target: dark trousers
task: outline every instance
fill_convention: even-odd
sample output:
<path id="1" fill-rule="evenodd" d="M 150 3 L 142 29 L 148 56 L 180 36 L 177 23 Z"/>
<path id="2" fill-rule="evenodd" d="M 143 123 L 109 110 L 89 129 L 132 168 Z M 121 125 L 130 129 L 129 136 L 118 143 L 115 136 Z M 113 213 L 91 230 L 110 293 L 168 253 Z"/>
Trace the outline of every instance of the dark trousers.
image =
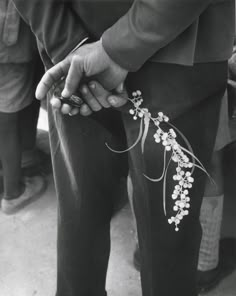
<path id="1" fill-rule="evenodd" d="M 169 167 L 166 187 L 167 217 L 163 214 L 163 182 L 154 183 L 144 178 L 143 173 L 155 178 L 161 175 L 163 168 L 163 146 L 154 142 L 153 134 L 156 128 L 150 127 L 143 155 L 139 144 L 128 153 L 117 154 L 107 149 L 105 142 L 118 151 L 124 149 L 135 142 L 139 131 L 139 122 L 134 120 L 128 112 L 130 106 L 126 105 L 119 110 L 104 110 L 86 118 L 79 116 L 64 116 L 49 109 L 50 134 L 56 189 L 59 201 L 58 214 L 58 269 L 57 296 L 104 296 L 106 275 L 110 249 L 110 223 L 115 202 L 114 195 L 120 179 L 130 171 L 134 188 L 134 206 L 137 223 L 142 265 L 141 277 L 143 296 L 169 296 L 173 295 L 190 296 L 197 296 L 196 287 L 196 273 L 201 235 L 199 215 L 206 177 L 204 173 L 197 169 L 194 174 L 195 182 L 190 192 L 191 202 L 190 214 L 182 220 L 179 232 L 175 232 L 173 225 L 169 225 L 167 220 L 173 213 L 173 202 L 171 195 L 176 184 L 172 178 L 176 167 L 172 163 Z M 227 76 L 227 62 L 202 64 L 191 67 L 152 63 L 147 63 L 139 72 L 131 74 L 127 80 L 127 88 L 131 92 L 137 89 L 142 90 L 144 101 L 143 105 L 149 109 L 154 117 L 158 111 L 163 111 L 187 138 L 191 144 L 195 154 L 207 168 L 213 150 L 219 115 L 220 102 L 225 89 Z"/>

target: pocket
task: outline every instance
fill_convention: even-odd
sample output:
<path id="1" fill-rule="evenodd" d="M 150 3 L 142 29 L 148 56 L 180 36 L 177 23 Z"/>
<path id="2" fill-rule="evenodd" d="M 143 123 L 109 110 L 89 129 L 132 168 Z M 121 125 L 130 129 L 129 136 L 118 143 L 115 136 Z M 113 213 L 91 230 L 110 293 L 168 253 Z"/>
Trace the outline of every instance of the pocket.
<path id="1" fill-rule="evenodd" d="M 20 17 L 15 7 L 13 2 L 10 0 L 8 3 L 6 13 L 5 20 L 3 28 L 3 34 L 2 39 L 3 43 L 7 46 L 10 46 L 15 45 L 18 39 L 20 24 Z"/>

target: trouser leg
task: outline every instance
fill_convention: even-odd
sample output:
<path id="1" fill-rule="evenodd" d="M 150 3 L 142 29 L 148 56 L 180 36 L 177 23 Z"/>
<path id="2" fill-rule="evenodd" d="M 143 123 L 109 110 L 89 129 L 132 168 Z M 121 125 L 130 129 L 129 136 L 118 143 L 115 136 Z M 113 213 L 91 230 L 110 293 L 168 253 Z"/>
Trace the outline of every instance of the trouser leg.
<path id="1" fill-rule="evenodd" d="M 37 56 L 34 56 L 33 64 L 33 68 L 36 69 L 32 74 L 34 77 L 33 81 L 31 81 L 31 87 L 33 91 L 32 102 L 31 104 L 19 112 L 19 117 L 20 123 L 19 121 L 20 126 L 22 143 L 22 151 L 32 150 L 34 149 L 36 145 L 37 133 L 37 127 L 40 109 L 41 103 L 45 105 L 45 101 L 42 102 L 35 99 L 34 95 L 37 85 L 39 82 L 44 73 L 44 68 L 43 64 L 39 55 L 35 55 Z"/>
<path id="2" fill-rule="evenodd" d="M 50 127 L 50 138 L 52 149 L 52 155 L 56 187 L 59 205 L 58 210 L 58 263 L 57 296 L 106 296 L 105 287 L 106 274 L 110 248 L 110 221 L 113 210 L 113 195 L 117 184 L 122 176 L 124 171 L 127 175 L 127 163 L 125 155 L 119 156 L 110 151 L 105 145 L 106 142 L 117 148 L 116 136 L 106 129 L 103 122 L 107 112 L 87 119 L 81 116 L 63 116 L 59 113 L 53 114 L 49 107 Z M 118 118 L 117 126 L 121 123 Z M 123 172 L 119 169 L 123 167 Z"/>
<path id="3" fill-rule="evenodd" d="M 32 103 L 28 106 L 19 112 L 19 118 L 20 132 L 22 143 L 22 151 L 32 150 L 35 149 L 36 145 L 37 129 L 37 124 L 39 115 L 40 103 L 38 100 L 34 99 Z"/>
<path id="4" fill-rule="evenodd" d="M 0 156 L 2 164 L 3 172 L 4 194 L 4 198 L 9 199 L 15 198 L 19 196 L 22 192 L 23 188 L 21 180 L 21 143 L 19 127 L 19 112 L 10 113 L 6 113 L 0 112 Z"/>
<path id="5" fill-rule="evenodd" d="M 148 180 L 143 176 L 143 172 L 153 178 L 159 177 L 163 170 L 163 157 L 164 153 L 163 146 L 154 142 L 153 136 L 155 129 L 151 127 L 146 140 L 144 154 L 141 153 L 141 149 L 138 145 L 130 151 L 130 168 L 134 191 L 134 208 L 136 217 L 141 258 L 141 277 L 143 296 L 153 296 L 158 295 L 167 296 L 171 295 L 196 296 L 196 275 L 201 235 L 201 226 L 199 220 L 200 208 L 205 186 L 206 176 L 200 170 L 195 170 L 195 182 L 190 192 L 191 202 L 190 214 L 184 218 L 181 223 L 179 232 L 175 232 L 173 225 L 168 225 L 168 218 L 174 214 L 171 196 L 176 184 L 172 177 L 175 172 L 176 166 L 171 164 L 168 169 L 166 188 L 166 200 L 167 218 L 163 209 L 163 182 L 155 183 Z M 157 69 L 153 66 L 152 76 L 148 75 L 148 69 L 144 69 L 142 74 L 130 78 L 129 87 L 135 89 L 136 85 L 140 86 L 144 96 L 144 104 L 154 116 L 159 111 L 163 111 L 173 119 L 172 123 L 185 135 L 191 144 L 195 155 L 199 158 L 206 167 L 210 160 L 214 144 L 219 114 L 220 102 L 223 95 L 226 78 L 225 66 L 219 68 L 214 83 L 205 76 L 204 85 L 202 75 L 207 75 L 204 71 L 204 67 L 196 74 L 185 67 L 182 79 L 179 72 L 173 67 L 163 67 L 157 64 Z M 139 123 L 133 120 L 125 111 L 124 120 L 129 145 L 133 144 L 138 135 Z M 149 82 L 148 77 L 156 77 L 156 84 Z M 218 89 L 214 90 L 215 84 L 219 79 Z M 198 84 L 198 89 L 194 86 L 197 80 Z M 187 101 L 187 97 L 191 97 L 191 102 Z M 145 78 L 145 82 L 141 81 Z"/>
<path id="6" fill-rule="evenodd" d="M 171 197 L 175 184 L 171 179 L 175 172 L 175 167 L 171 165 L 168 170 L 168 178 L 166 186 L 166 192 L 167 216 L 164 215 L 163 204 L 163 183 L 153 183 L 145 178 L 141 173 L 145 171 L 150 177 L 158 177 L 162 174 L 163 164 L 162 158 L 164 151 L 160 148 L 155 147 L 152 138 L 145 143 L 149 146 L 145 153 L 149 155 L 141 162 L 137 160 L 140 156 L 141 152 L 135 149 L 131 152 L 131 175 L 134 187 L 134 206 L 137 224 L 139 244 L 141 256 L 141 272 L 143 295 L 164 295 L 166 296 L 171 295 L 175 292 L 180 295 L 197 295 L 195 291 L 195 275 L 198 258 L 198 253 L 201 236 L 201 227 L 199 221 L 199 210 L 201 202 L 201 198 L 204 192 L 205 176 L 199 176 L 195 181 L 194 187 L 190 194 L 191 196 L 191 210 L 190 215 L 184 218 L 179 227 L 179 231 L 175 232 L 173 225 L 169 225 L 167 220 L 173 213 L 173 201 Z M 153 159 L 157 159 L 154 164 Z"/>

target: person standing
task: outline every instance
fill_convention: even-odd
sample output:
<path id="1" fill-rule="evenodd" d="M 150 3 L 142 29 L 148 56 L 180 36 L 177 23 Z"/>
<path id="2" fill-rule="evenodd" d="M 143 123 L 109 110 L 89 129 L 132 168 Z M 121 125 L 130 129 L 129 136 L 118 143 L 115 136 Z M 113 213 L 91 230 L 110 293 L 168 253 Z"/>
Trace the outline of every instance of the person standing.
<path id="1" fill-rule="evenodd" d="M 232 51 L 234 31 L 234 1 L 229 0 L 167 0 L 103 1 L 49 1 L 13 0 L 25 20 L 29 23 L 43 49 L 42 55 L 48 65 L 53 67 L 47 71 L 37 89 L 37 98 L 43 99 L 54 83 L 66 76 L 65 87 L 62 93 L 63 98 L 70 98 L 79 87 L 85 103 L 78 109 L 71 108 L 68 104 L 61 105 L 60 99 L 53 98 L 53 108 L 49 106 L 49 116 L 54 172 L 59 203 L 58 228 L 58 267 L 57 296 L 95 295 L 106 296 L 105 283 L 110 247 L 110 223 L 113 205 L 112 197 L 119 178 L 128 173 L 127 154 L 116 154 L 106 147 L 105 142 L 117 150 L 125 149 L 126 138 L 128 147 L 132 145 L 138 137 L 140 126 L 139 120 L 134 120 L 128 110 L 133 107 L 127 104 L 116 110 L 107 107 L 118 106 L 116 92 L 109 95 L 109 91 L 115 89 L 125 82 L 129 96 L 137 89 L 141 90 L 143 97 L 143 105 L 155 116 L 161 111 L 169 117 L 171 122 L 186 136 L 197 158 L 208 168 L 214 145 L 221 102 L 226 87 L 227 77 L 227 61 Z M 152 176 L 161 176 L 163 169 L 163 155 L 165 150 L 162 145 L 156 145 L 153 139 L 154 128 L 150 125 L 150 131 L 146 138 L 145 151 L 143 155 L 139 144 L 129 151 L 129 167 L 134 189 L 134 209 L 136 217 L 141 258 L 141 279 L 143 296 L 169 295 L 197 296 L 196 277 L 198 257 L 201 238 L 201 228 L 199 220 L 201 202 L 204 191 L 206 176 L 201 170 L 195 170 L 194 176 L 195 182 L 191 192 L 191 207 L 188 215 L 182 221 L 178 232 L 170 225 L 163 209 L 163 182 L 154 183 L 144 177 L 143 173 Z M 176 172 L 176 165 L 170 163 L 166 183 L 166 212 L 169 217 L 173 212 L 173 201 L 171 197 L 174 186 L 173 176 Z M 88 82 L 84 85 L 84 77 Z"/>
<path id="2" fill-rule="evenodd" d="M 37 51 L 35 39 L 29 28 L 21 19 L 12 1 L 5 0 L 0 3 L 0 103 L 0 158 L 2 166 L 3 176 L 3 195 L 1 201 L 1 211 L 7 214 L 13 214 L 30 202 L 44 191 L 45 187 L 45 181 L 43 177 L 38 175 L 26 177 L 23 176 L 21 167 L 22 153 L 22 146 L 24 146 L 32 148 L 30 141 L 33 137 L 30 132 L 35 133 L 35 125 L 34 120 L 28 120 L 27 123 L 33 126 L 27 126 L 28 132 L 22 129 L 27 127 L 23 124 L 27 119 L 22 120 L 22 116 L 26 116 L 30 109 L 33 114 L 34 112 L 37 121 L 37 115 L 31 106 L 34 97 L 35 79 L 34 59 L 37 55 Z M 26 133 L 28 136 L 28 141 L 24 141 Z"/>

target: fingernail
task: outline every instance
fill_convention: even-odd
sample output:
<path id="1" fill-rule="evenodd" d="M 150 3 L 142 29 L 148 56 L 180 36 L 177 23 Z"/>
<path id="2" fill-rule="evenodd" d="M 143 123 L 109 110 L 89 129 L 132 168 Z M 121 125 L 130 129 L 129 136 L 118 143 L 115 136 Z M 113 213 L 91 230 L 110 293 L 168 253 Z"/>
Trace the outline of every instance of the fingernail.
<path id="1" fill-rule="evenodd" d="M 108 100 L 111 105 L 116 105 L 117 103 L 117 101 L 115 97 L 109 97 Z"/>

